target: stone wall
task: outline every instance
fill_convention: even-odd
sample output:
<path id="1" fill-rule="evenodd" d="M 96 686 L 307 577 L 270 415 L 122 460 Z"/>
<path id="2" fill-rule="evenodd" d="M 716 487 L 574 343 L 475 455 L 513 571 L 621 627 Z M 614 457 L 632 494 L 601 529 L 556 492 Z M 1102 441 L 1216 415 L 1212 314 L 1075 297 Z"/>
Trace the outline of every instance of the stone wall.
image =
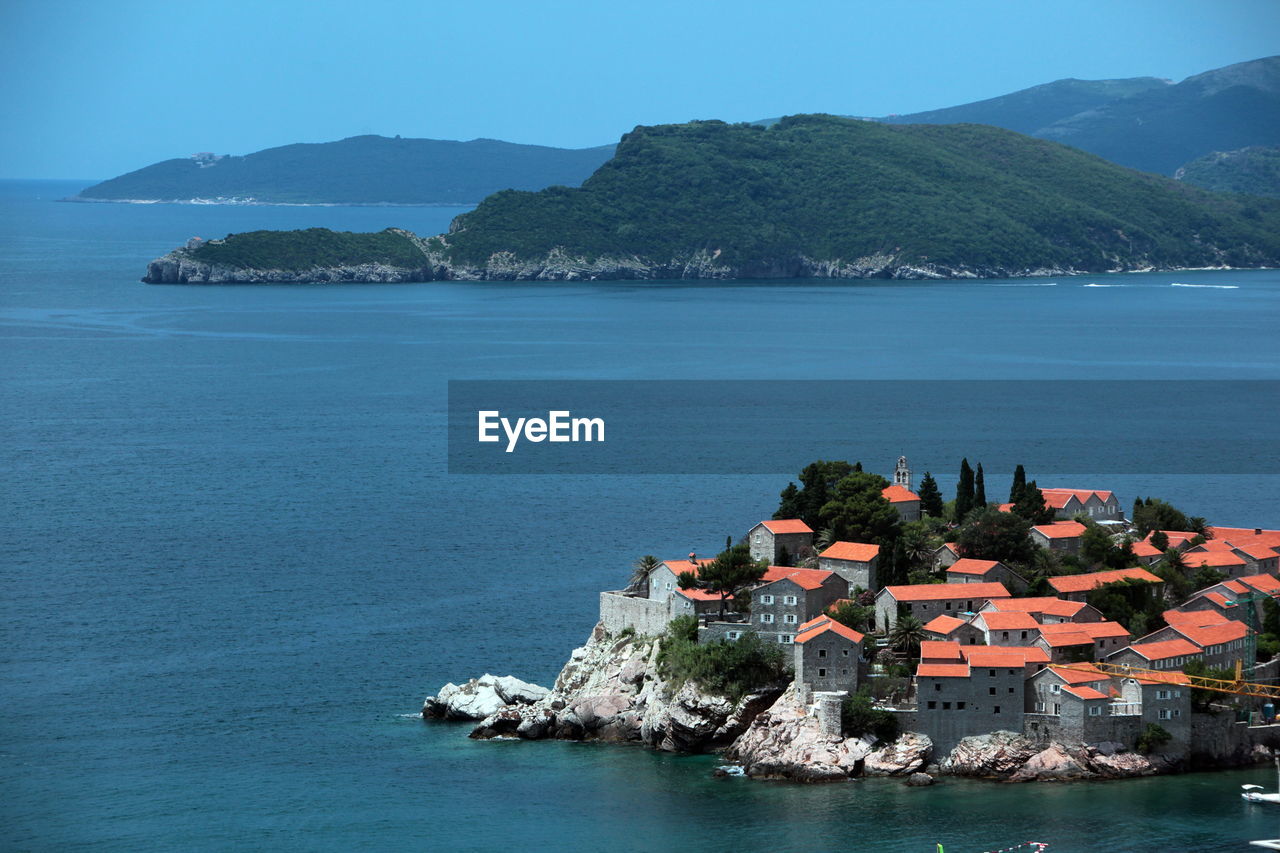
<path id="1" fill-rule="evenodd" d="M 632 630 L 637 634 L 648 636 L 657 636 L 662 634 L 673 617 L 669 602 L 629 596 L 620 591 L 605 591 L 600 593 L 600 621 L 608 633 L 616 635 L 628 629 Z"/>

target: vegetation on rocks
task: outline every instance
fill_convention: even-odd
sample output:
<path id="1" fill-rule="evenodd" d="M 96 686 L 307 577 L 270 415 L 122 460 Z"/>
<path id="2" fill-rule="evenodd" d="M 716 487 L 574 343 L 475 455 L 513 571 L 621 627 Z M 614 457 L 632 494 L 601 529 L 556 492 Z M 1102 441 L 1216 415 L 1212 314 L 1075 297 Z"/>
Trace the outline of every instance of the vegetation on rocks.
<path id="1" fill-rule="evenodd" d="M 873 735 L 879 742 L 890 743 L 896 739 L 899 733 L 899 720 L 893 713 L 875 708 L 869 688 L 863 687 L 858 692 L 844 700 L 841 706 L 841 733 L 847 737 L 861 737 L 868 734 Z"/>
<path id="2" fill-rule="evenodd" d="M 225 239 L 209 241 L 187 251 L 188 257 L 195 261 L 238 268 L 296 270 L 306 270 L 310 268 L 379 264 L 408 268 L 419 268 L 427 265 L 427 259 L 416 243 L 400 231 L 391 228 L 375 233 L 361 233 L 312 228 L 303 230 L 285 231 L 262 230 L 228 235 Z"/>
<path id="3" fill-rule="evenodd" d="M 691 681 L 703 691 L 736 701 L 752 691 L 777 684 L 789 676 L 784 653 L 779 644 L 762 641 L 755 633 L 746 633 L 737 641 L 720 640 L 700 644 L 697 640 L 697 621 L 695 617 L 687 616 L 673 619 L 661 641 L 657 664 L 659 673 L 673 688 Z"/>

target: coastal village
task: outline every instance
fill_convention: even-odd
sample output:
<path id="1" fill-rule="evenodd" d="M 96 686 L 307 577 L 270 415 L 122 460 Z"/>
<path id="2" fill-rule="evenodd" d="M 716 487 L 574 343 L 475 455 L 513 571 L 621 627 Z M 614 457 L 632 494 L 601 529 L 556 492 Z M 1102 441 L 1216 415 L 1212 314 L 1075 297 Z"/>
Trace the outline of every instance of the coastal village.
<path id="1" fill-rule="evenodd" d="M 966 737 L 1008 731 L 1036 741 L 1126 745 L 1154 737 L 1165 755 L 1186 755 L 1200 735 L 1193 725 L 1193 692 L 1226 701 L 1231 695 L 1204 693 L 1213 678 L 1238 685 L 1276 681 L 1272 663 L 1260 664 L 1259 639 L 1269 621 L 1278 621 L 1275 599 L 1280 596 L 1280 530 L 1209 525 L 1196 518 L 1196 530 L 1139 529 L 1111 490 L 1088 488 L 1041 488 L 1029 485 L 1043 497 L 1042 520 L 1030 526 L 1031 557 L 1068 567 L 1070 572 L 1034 578 L 950 538 L 921 558 L 928 582 L 885 583 L 887 564 L 895 558 L 876 543 L 835 540 L 799 518 L 768 518 L 749 528 L 742 543 L 763 574 L 731 595 L 698 580 L 716 560 L 699 554 L 641 564 L 629 588 L 600 593 L 601 628 L 608 634 L 662 635 L 676 619 L 696 620 L 698 644 L 740 640 L 749 635 L 784 648 L 799 703 L 837 733 L 841 704 L 860 692 L 874 695 L 876 709 L 895 715 L 901 730 L 927 734 L 937 755 L 950 751 Z M 904 525 L 928 517 L 928 503 L 914 487 L 909 461 L 902 457 L 882 495 Z M 1218 717 L 1238 729 L 1270 725 L 1275 713 L 1261 697 L 1219 712 Z M 1154 605 L 1124 624 L 1103 611 L 1115 609 L 1112 592 Z M 1106 565 L 1092 565 L 1081 555 L 1102 542 L 1108 553 Z M 978 510 L 1012 514 L 1018 506 L 982 502 Z M 1183 577 L 1210 582 L 1187 590 Z"/>

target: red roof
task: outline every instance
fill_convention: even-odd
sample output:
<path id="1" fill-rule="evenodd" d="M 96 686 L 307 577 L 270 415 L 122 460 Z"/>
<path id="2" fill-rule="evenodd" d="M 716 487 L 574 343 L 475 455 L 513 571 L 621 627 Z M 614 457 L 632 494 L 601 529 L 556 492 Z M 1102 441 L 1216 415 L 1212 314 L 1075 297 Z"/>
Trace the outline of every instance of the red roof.
<path id="1" fill-rule="evenodd" d="M 989 630 L 1017 630 L 1040 629 L 1040 625 L 1029 612 L 1021 611 L 1012 611 L 1008 612 L 996 611 L 982 612 L 980 616 Z"/>
<path id="2" fill-rule="evenodd" d="M 947 573 L 953 573 L 971 575 L 985 575 L 998 565 L 998 561 L 973 559 L 971 558 L 962 558 L 950 566 L 946 569 Z"/>
<path id="3" fill-rule="evenodd" d="M 1248 628 L 1244 623 L 1232 620 L 1205 626 L 1172 626 L 1174 630 L 1202 648 L 1221 644 L 1244 638 L 1248 633 Z"/>
<path id="4" fill-rule="evenodd" d="M 1246 536 L 1268 535 L 1272 534 L 1280 536 L 1280 530 L 1276 530 L 1257 528 L 1245 528 L 1210 526 L 1205 531 L 1207 538 L 1212 539 L 1218 539 L 1229 538 L 1233 536 L 1241 537 Z"/>
<path id="5" fill-rule="evenodd" d="M 695 563 L 685 559 L 677 560 L 666 560 L 662 563 L 677 575 L 687 571 L 697 575 L 700 567 L 706 565 L 713 561 L 710 559 L 700 559 Z"/>
<path id="6" fill-rule="evenodd" d="M 1012 512 L 1014 505 L 1013 503 L 1005 503 L 999 504 L 996 508 L 998 512 L 1007 513 Z"/>
<path id="7" fill-rule="evenodd" d="M 833 572 L 822 570 L 775 566 L 769 566 L 762 579 L 763 583 L 770 583 L 783 580 L 790 580 L 807 590 L 819 589 L 826 580 L 834 576 Z"/>
<path id="8" fill-rule="evenodd" d="M 1101 681 L 1108 681 L 1111 677 L 1089 664 L 1073 664 L 1070 669 L 1060 665 L 1051 665 L 1047 668 L 1065 682 L 1074 685 L 1095 683 Z"/>
<path id="9" fill-rule="evenodd" d="M 895 484 L 887 487 L 882 490 L 882 496 L 891 503 L 918 501 L 920 500 L 919 496 L 904 487 L 900 485 Z"/>
<path id="10" fill-rule="evenodd" d="M 1095 689 L 1086 685 L 1071 685 L 1069 684 L 1062 687 L 1062 691 L 1085 700 L 1107 699 L 1107 696 Z"/>
<path id="11" fill-rule="evenodd" d="M 931 633 L 944 635 L 949 635 L 958 628 L 968 623 L 964 620 L 944 614 L 938 616 L 923 626 L 924 630 Z"/>
<path id="12" fill-rule="evenodd" d="M 938 661 L 962 661 L 960 644 L 956 642 L 936 641 L 927 640 L 921 642 L 920 647 L 921 660 Z"/>
<path id="13" fill-rule="evenodd" d="M 1094 644 L 1094 638 L 1084 632 L 1076 631 L 1042 634 L 1043 641 L 1053 649 L 1084 645 L 1090 645 Z M 1067 623 L 1068 627 L 1075 627 L 1076 623 Z"/>
<path id="14" fill-rule="evenodd" d="M 1280 556 L 1280 551 L 1276 550 L 1279 546 L 1273 546 L 1261 541 L 1245 541 L 1238 544 L 1234 542 L 1228 544 L 1237 550 L 1244 553 L 1254 560 L 1259 560 L 1272 559 Z"/>
<path id="15" fill-rule="evenodd" d="M 783 520 L 770 520 L 761 522 L 770 532 L 776 535 L 783 534 L 806 533 L 813 533 L 812 529 L 804 522 L 799 519 L 785 519 Z"/>
<path id="16" fill-rule="evenodd" d="M 877 557 L 880 549 L 880 545 L 838 541 L 818 555 L 823 558 L 863 562 L 869 562 Z"/>
<path id="17" fill-rule="evenodd" d="M 1239 579 L 1239 582 L 1244 584 L 1259 592 L 1274 596 L 1280 595 L 1280 580 L 1269 574 L 1264 573 L 1255 575 L 1247 575 Z"/>
<path id="18" fill-rule="evenodd" d="M 1140 684 L 1149 685 L 1169 684 L 1170 683 L 1190 686 L 1190 679 L 1184 672 L 1177 670 L 1169 670 L 1160 673 L 1158 676 L 1150 677 L 1137 677 L 1136 679 Z"/>
<path id="19" fill-rule="evenodd" d="M 1009 593 L 1001 583 L 974 583 L 972 584 L 926 584 L 891 586 L 884 587 L 896 601 L 972 600 L 1010 597 Z"/>
<path id="20" fill-rule="evenodd" d="M 851 641 L 856 644 L 863 641 L 864 635 L 836 621 L 825 616 L 820 616 L 799 626 L 794 642 L 800 644 L 828 632 L 834 633 Z"/>
<path id="21" fill-rule="evenodd" d="M 1188 551 L 1183 554 L 1184 563 L 1189 568 L 1197 568 L 1202 566 L 1217 567 L 1240 567 L 1245 566 L 1247 561 L 1243 558 L 1229 550 Z"/>
<path id="22" fill-rule="evenodd" d="M 1083 524 L 1073 521 L 1060 521 L 1048 524 L 1033 526 L 1032 530 L 1036 531 L 1049 539 L 1056 539 L 1075 538 L 1084 534 L 1086 528 Z"/>
<path id="23" fill-rule="evenodd" d="M 720 593 L 705 589 L 700 588 L 680 589 L 676 588 L 675 592 L 680 595 L 692 601 L 720 601 L 721 597 Z M 730 595 L 725 598 L 726 601 L 732 601 L 734 597 Z"/>
<path id="24" fill-rule="evenodd" d="M 1109 491 L 1054 488 L 1040 488 L 1047 506 L 1057 509 L 1063 509 L 1073 496 L 1082 504 L 1086 503 L 1090 497 L 1096 495 L 1100 501 L 1106 502 L 1111 498 L 1113 493 Z"/>
<path id="25" fill-rule="evenodd" d="M 1008 666 L 1012 663 L 1049 663 L 1049 656 L 1040 646 L 969 646 L 961 646 L 961 656 L 973 666 L 986 666 L 991 667 Z"/>
<path id="26" fill-rule="evenodd" d="M 1081 633 L 1093 639 L 1130 636 L 1128 630 L 1119 623 L 1112 621 L 1101 621 L 1097 622 L 1077 623 L 1060 623 L 1041 626 L 1042 635 L 1061 635 L 1075 633 Z"/>
<path id="27" fill-rule="evenodd" d="M 1025 598 L 1013 598 L 991 601 L 992 606 L 998 611 L 1019 611 L 1052 615 L 1064 618 L 1072 618 L 1088 605 L 1082 602 L 1075 602 L 1053 597 L 1027 597 Z"/>
<path id="28" fill-rule="evenodd" d="M 1059 593 L 1086 592 L 1116 581 L 1135 580 L 1153 583 L 1162 583 L 1161 579 L 1145 569 L 1139 568 L 1122 569 L 1102 571 L 1083 574 L 1052 577 L 1048 579 L 1049 584 Z"/>
<path id="29" fill-rule="evenodd" d="M 1223 615 L 1214 610 L 1199 610 L 1185 611 L 1170 609 L 1163 612 L 1163 617 L 1168 625 L 1175 628 L 1188 627 L 1204 627 L 1210 625 L 1219 624 L 1228 621 Z"/>
<path id="30" fill-rule="evenodd" d="M 954 664 L 922 663 L 917 668 L 917 677 L 969 677 L 969 665 L 964 663 Z"/>
<path id="31" fill-rule="evenodd" d="M 1164 552 L 1150 544 L 1149 541 L 1143 540 L 1132 544 L 1132 550 L 1135 556 L 1142 557 L 1152 557 L 1162 555 Z"/>
<path id="32" fill-rule="evenodd" d="M 1174 639 L 1172 640 L 1160 641 L 1130 645 L 1127 649 L 1132 651 L 1149 661 L 1157 661 L 1182 656 L 1197 656 L 1201 654 L 1201 649 L 1186 639 Z"/>

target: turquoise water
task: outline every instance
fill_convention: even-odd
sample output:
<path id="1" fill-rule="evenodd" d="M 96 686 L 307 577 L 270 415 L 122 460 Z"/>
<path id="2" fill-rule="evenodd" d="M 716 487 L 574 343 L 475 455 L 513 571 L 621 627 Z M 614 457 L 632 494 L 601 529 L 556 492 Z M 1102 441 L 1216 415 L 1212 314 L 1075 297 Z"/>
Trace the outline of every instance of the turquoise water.
<path id="1" fill-rule="evenodd" d="M 1028 840 L 1051 841 L 1050 850 L 1241 850 L 1245 839 L 1280 835 L 1280 813 L 1242 803 L 1237 786 L 1271 774 L 1249 771 L 1089 785 L 1020 787 L 959 782 L 919 791 L 879 780 L 806 788 L 711 777 L 715 758 L 662 756 L 637 749 L 554 743 L 471 743 L 458 726 L 429 726 L 410 716 L 440 684 L 493 670 L 548 683 L 593 625 L 597 590 L 621 584 L 635 555 L 709 551 L 770 512 L 787 476 L 447 477 L 443 441 L 445 383 L 452 378 L 1278 378 L 1280 273 L 1271 271 L 1150 274 L 1024 282 L 916 283 L 521 284 L 195 288 L 138 284 L 146 261 L 188 238 L 265 227 L 444 230 L 453 209 L 251 208 L 56 204 L 78 184 L 0 183 L 0 419 L 6 476 L 0 545 L 5 713 L 0 719 L 0 843 L 7 849 L 497 849 L 880 850 L 986 850 Z M 1227 524 L 1280 526 L 1276 476 L 1124 476 L 1084 485 L 1166 497 L 1189 511 Z M 905 452 L 950 488 L 956 459 L 934 459 L 904 436 Z M 1037 437 L 1019 434 L 1016 406 L 997 422 L 1033 458 Z M 1094 435 L 1142 429 L 1119 412 Z M 988 472 L 992 495 L 1008 487 L 1007 472 Z"/>

